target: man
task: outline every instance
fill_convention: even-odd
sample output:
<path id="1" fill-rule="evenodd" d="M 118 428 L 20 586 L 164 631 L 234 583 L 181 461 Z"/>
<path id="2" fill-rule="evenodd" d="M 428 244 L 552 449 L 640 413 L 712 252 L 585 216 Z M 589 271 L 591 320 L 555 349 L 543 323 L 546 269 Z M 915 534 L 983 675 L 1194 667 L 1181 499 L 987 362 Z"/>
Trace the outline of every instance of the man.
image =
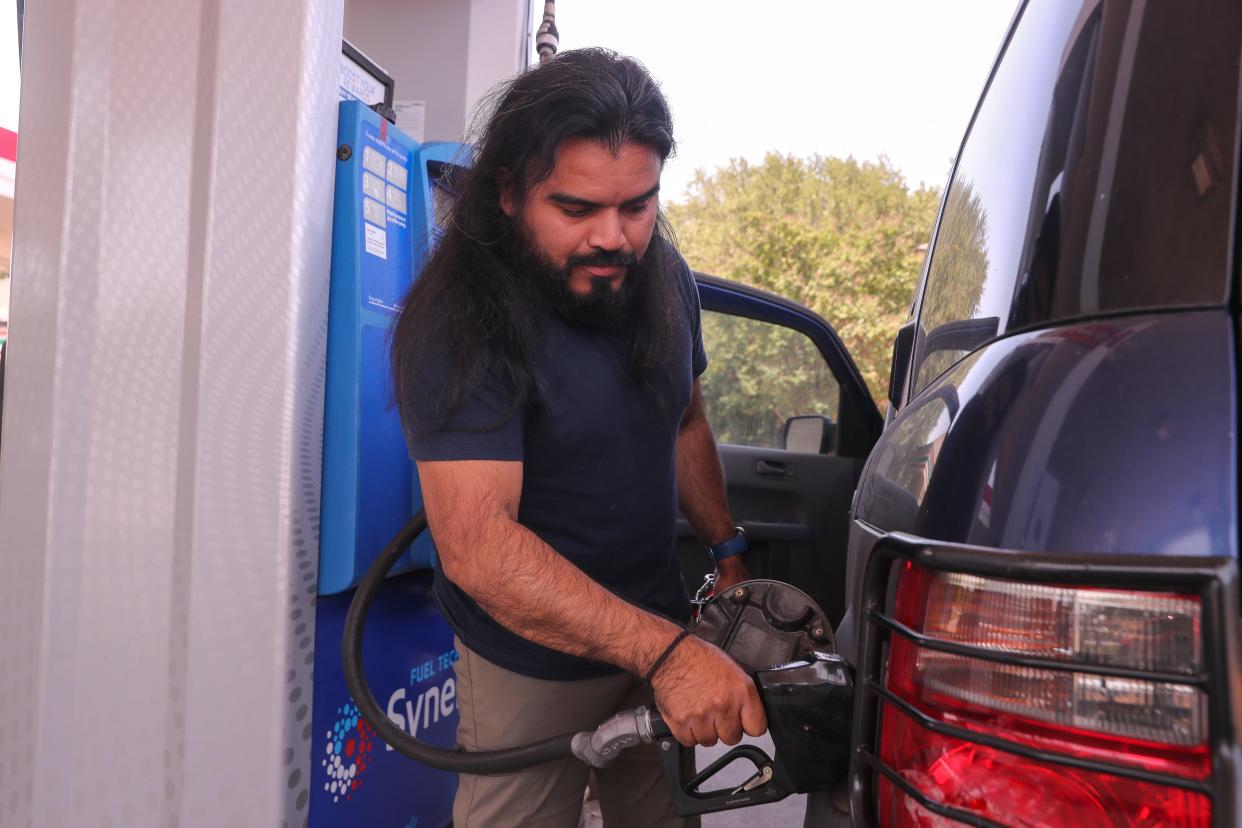
<path id="1" fill-rule="evenodd" d="M 767 729 L 763 710 L 751 679 L 719 649 L 682 633 L 691 609 L 674 552 L 677 505 L 717 556 L 718 583 L 724 588 L 748 577 L 737 551 L 746 545 L 730 518 L 715 443 L 703 411 L 697 376 L 705 370 L 697 290 L 660 217 L 657 198 L 662 167 L 673 147 L 669 107 L 652 79 L 638 63 L 603 50 L 566 52 L 497 91 L 440 242 L 411 291 L 393 335 L 392 360 L 396 390 L 439 556 L 435 598 L 457 637 L 458 742 L 469 750 L 499 749 L 593 726 L 619 709 L 653 702 L 683 745 L 733 743 Z M 455 826 L 576 826 L 587 777 L 587 767 L 569 759 L 503 777 L 462 776 L 453 810 Z M 596 773 L 605 825 L 681 825 L 662 786 L 654 745 L 627 750 L 612 768 Z"/>

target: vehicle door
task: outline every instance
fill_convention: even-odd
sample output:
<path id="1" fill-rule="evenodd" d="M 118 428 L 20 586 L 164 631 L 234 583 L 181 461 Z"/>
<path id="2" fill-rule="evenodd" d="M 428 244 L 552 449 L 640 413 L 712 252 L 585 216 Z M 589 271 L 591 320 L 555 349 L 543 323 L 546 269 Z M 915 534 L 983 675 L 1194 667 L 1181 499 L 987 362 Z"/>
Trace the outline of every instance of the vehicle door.
<path id="1" fill-rule="evenodd" d="M 855 364 L 829 323 L 806 308 L 771 294 L 703 274 L 696 274 L 702 307 L 702 328 L 709 364 L 700 381 L 707 414 L 718 442 L 732 515 L 747 534 L 752 550 L 745 560 L 752 577 L 782 580 L 800 587 L 818 602 L 835 627 L 844 609 L 845 552 L 851 499 L 863 462 L 882 429 L 882 418 Z M 679 521 L 679 552 L 688 589 L 694 592 L 709 569 L 709 561 L 687 520 Z"/>

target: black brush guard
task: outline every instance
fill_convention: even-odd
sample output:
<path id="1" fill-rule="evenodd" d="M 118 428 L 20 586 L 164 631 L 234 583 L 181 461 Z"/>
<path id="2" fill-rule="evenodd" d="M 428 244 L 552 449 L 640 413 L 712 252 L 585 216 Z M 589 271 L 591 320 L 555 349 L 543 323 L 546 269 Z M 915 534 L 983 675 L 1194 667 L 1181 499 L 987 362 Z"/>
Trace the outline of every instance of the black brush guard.
<path id="1" fill-rule="evenodd" d="M 1135 779 L 1201 793 L 1211 799 L 1214 827 L 1236 826 L 1242 767 L 1234 729 L 1242 687 L 1237 636 L 1239 613 L 1237 567 L 1234 559 L 1103 555 L 1047 555 L 933 542 L 913 536 L 895 533 L 881 536 L 867 561 L 859 604 L 860 625 L 852 760 L 848 779 L 854 824 L 875 825 L 875 774 L 881 774 L 929 812 L 980 828 L 1004 828 L 999 823 L 939 802 L 922 793 L 879 757 L 879 726 L 884 705 L 892 705 L 932 732 L 1002 750 L 1029 759 Z M 1048 752 L 1002 738 L 986 736 L 932 719 L 884 688 L 888 642 L 893 635 L 905 637 L 922 647 L 1010 665 L 1187 684 L 1206 692 L 1212 772 L 1206 780 L 1194 780 L 1123 765 Z M 1041 584 L 1177 592 L 1200 597 L 1205 670 L 1192 676 L 1004 654 L 927 637 L 902 625 L 886 611 L 898 566 L 907 560 L 927 569 Z"/>

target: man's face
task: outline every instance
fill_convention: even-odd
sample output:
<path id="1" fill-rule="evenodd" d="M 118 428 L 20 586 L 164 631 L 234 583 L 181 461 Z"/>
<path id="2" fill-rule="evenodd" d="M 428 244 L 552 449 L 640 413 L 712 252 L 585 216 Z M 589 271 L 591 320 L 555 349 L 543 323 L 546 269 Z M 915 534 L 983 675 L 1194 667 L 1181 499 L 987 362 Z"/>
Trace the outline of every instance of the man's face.
<path id="1" fill-rule="evenodd" d="M 548 178 L 528 192 L 523 218 L 523 233 L 538 258 L 562 273 L 567 292 L 584 299 L 603 297 L 621 291 L 632 265 L 644 256 L 651 241 L 658 211 L 657 199 L 662 162 L 654 148 L 626 142 L 615 156 L 604 143 L 591 139 L 569 139 L 559 147 L 554 168 Z M 502 187 L 502 209 L 512 217 L 516 212 L 516 205 Z"/>

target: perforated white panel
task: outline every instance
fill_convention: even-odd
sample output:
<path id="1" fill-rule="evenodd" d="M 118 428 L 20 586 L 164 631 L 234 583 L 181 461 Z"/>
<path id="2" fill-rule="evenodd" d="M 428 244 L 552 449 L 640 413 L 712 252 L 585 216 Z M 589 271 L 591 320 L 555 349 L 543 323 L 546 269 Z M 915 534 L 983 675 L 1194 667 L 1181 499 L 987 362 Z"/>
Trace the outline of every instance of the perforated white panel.
<path id="1" fill-rule="evenodd" d="M 0 825 L 303 825 L 307 816 L 311 665 L 324 360 L 341 1 L 43 0 L 27 6 L 11 318 L 0 477 Z"/>

